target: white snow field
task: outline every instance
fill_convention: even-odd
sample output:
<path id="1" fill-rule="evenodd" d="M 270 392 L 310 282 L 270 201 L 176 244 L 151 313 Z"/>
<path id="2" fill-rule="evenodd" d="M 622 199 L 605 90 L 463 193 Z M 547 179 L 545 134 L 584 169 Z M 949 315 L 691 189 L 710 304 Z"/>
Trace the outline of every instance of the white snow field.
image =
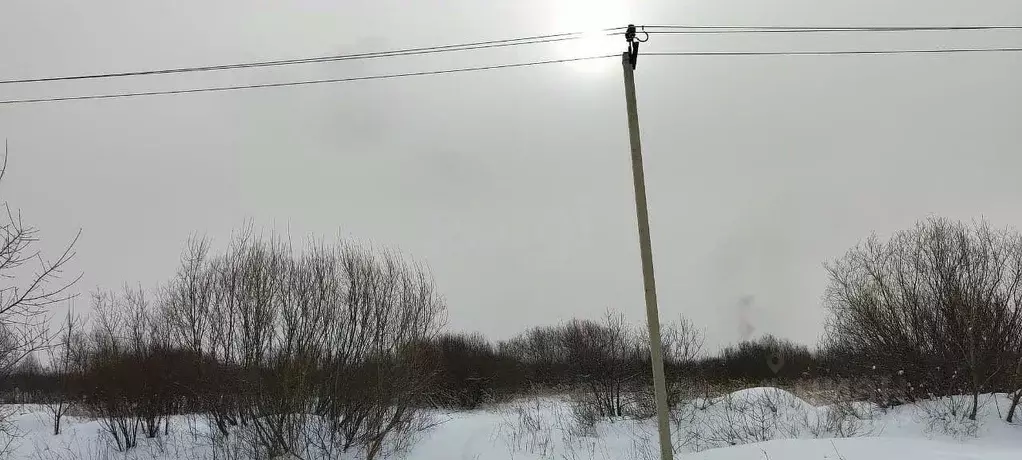
<path id="1" fill-rule="evenodd" d="M 1006 395 L 984 395 L 976 423 L 962 419 L 970 398 L 948 398 L 884 410 L 862 403 L 815 407 L 786 391 L 773 388 L 752 388 L 717 398 L 687 401 L 671 415 L 678 458 L 713 460 L 793 460 L 1022 459 L 1022 424 L 1005 423 L 1003 416 L 1010 402 Z M 650 419 L 601 421 L 589 427 L 569 399 L 548 397 L 522 400 L 474 411 L 430 413 L 432 427 L 419 433 L 408 446 L 391 452 L 387 457 L 414 460 L 558 459 L 658 460 L 654 422 Z M 153 439 L 139 438 L 139 446 L 125 453 L 117 452 L 98 420 L 66 417 L 62 434 L 53 436 L 50 415 L 41 406 L 18 406 L 13 421 L 21 436 L 14 441 L 11 458 L 100 460 L 107 459 L 247 459 L 240 449 L 227 446 L 212 447 L 203 417 L 172 417 L 169 435 Z M 360 457 L 354 453 L 341 459 Z"/>

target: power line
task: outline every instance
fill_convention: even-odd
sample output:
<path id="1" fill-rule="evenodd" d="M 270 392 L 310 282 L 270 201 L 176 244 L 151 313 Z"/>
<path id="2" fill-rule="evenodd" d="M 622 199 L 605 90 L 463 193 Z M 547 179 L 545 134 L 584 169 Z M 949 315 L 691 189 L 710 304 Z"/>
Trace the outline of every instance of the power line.
<path id="1" fill-rule="evenodd" d="M 6 100 L 0 100 L 1 105 L 100 99 L 109 99 L 148 96 L 182 94 L 299 86 L 330 83 L 335 83 L 432 75 L 522 67 L 619 57 L 618 53 L 605 55 L 506 64 L 437 70 L 326 79 L 243 85 L 155 91 L 101 94 L 94 95 Z M 926 49 L 876 50 L 818 51 L 711 51 L 645 52 L 645 56 L 815 56 L 927 54 L 973 53 L 1022 52 L 1022 48 L 1003 47 L 998 48 Z"/>
<path id="2" fill-rule="evenodd" d="M 885 55 L 908 54 L 934 54 L 957 53 L 983 53 L 1006 52 L 1022 52 L 1022 48 L 1003 47 L 1005 48 L 974 48 L 952 49 L 913 49 L 891 50 L 859 50 L 837 51 L 780 51 L 776 52 L 764 51 L 742 52 L 722 51 L 700 52 L 696 51 L 670 52 L 643 52 L 642 56 L 817 56 L 840 55 Z"/>
<path id="3" fill-rule="evenodd" d="M 92 74 L 0 80 L 0 84 L 30 83 L 93 79 L 212 71 L 279 66 L 314 63 L 381 58 L 429 54 L 547 43 L 585 38 L 594 33 L 606 36 L 619 35 L 624 27 L 602 29 L 595 32 L 577 32 L 545 35 L 459 44 L 412 48 L 385 51 L 278 60 L 260 61 L 218 65 L 186 67 Z"/>
<path id="4" fill-rule="evenodd" d="M 321 56 L 304 58 L 258 61 L 206 66 L 198 66 L 132 71 L 0 80 L 0 84 L 32 83 L 124 77 L 228 70 L 368 59 L 430 54 L 548 43 L 586 38 L 594 33 L 611 36 L 621 34 L 624 27 L 613 27 L 591 32 L 576 32 L 540 35 L 517 38 L 494 40 L 457 44 L 410 48 L 385 51 Z M 745 34 L 778 33 L 865 32 L 948 31 L 981 30 L 1022 30 L 1022 26 L 996 25 L 966 26 L 910 26 L 906 27 L 864 26 L 843 27 L 821 26 L 725 26 L 713 25 L 707 26 L 685 25 L 651 25 L 642 27 L 650 34 Z"/>
<path id="5" fill-rule="evenodd" d="M 433 75 L 501 69 L 601 59 L 621 56 L 618 54 L 604 55 L 517 63 L 438 70 L 339 78 L 259 84 L 197 88 L 174 90 L 118 93 L 78 96 L 5 100 L 0 100 L 0 105 L 37 103 L 100 99 L 109 99 L 148 96 L 197 93 L 267 88 L 273 88 L 371 80 Z"/>
<path id="6" fill-rule="evenodd" d="M 707 26 L 683 25 L 649 25 L 641 27 L 647 29 L 668 29 L 666 30 L 649 30 L 648 33 L 748 33 L 781 32 L 795 33 L 806 32 L 898 32 L 921 31 L 972 31 L 995 30 L 1022 30 L 1022 25 L 978 25 L 956 26 L 721 26 L 717 25 Z"/>
<path id="7" fill-rule="evenodd" d="M 950 31 L 951 29 L 879 29 L 874 30 L 864 29 L 772 29 L 750 30 L 725 30 L 651 30 L 645 32 L 651 35 L 737 35 L 760 34 L 807 34 L 830 33 L 852 33 L 869 32 L 867 33 L 901 32 L 936 31 L 941 30 Z M 970 30 L 1017 30 L 1015 29 L 967 29 Z M 1022 26 L 1016 29 L 1022 31 Z"/>

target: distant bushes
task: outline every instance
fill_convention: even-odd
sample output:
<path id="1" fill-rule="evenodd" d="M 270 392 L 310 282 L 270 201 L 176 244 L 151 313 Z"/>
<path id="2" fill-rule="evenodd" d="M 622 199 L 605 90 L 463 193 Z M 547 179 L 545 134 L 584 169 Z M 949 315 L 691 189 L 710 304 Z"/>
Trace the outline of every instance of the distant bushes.
<path id="1" fill-rule="evenodd" d="M 554 326 L 536 327 L 508 340 L 494 343 L 477 334 L 447 334 L 440 341 L 447 357 L 439 363 L 437 374 L 446 377 L 443 384 L 436 387 L 440 394 L 474 395 L 464 400 L 436 399 L 455 407 L 472 408 L 482 402 L 506 399 L 510 396 L 528 394 L 540 389 L 561 390 L 580 390 L 590 395 L 600 416 L 621 415 L 622 407 L 633 403 L 652 382 L 645 328 L 626 324 L 619 315 L 610 313 L 602 321 L 573 320 Z M 710 356 L 702 354 L 703 335 L 689 322 L 682 320 L 664 325 L 662 335 L 671 404 L 722 387 L 755 385 L 764 382 L 789 386 L 800 380 L 833 377 L 828 367 L 829 355 L 817 353 L 800 344 L 770 336 L 738 343 Z"/>
<path id="2" fill-rule="evenodd" d="M 768 335 L 759 339 L 746 341 L 726 347 L 716 356 L 700 361 L 701 375 L 710 380 L 754 382 L 771 381 L 789 383 L 798 379 L 821 376 L 820 366 L 817 358 L 806 346 Z"/>
<path id="3" fill-rule="evenodd" d="M 433 381 L 429 391 L 428 404 L 465 409 L 473 409 L 483 403 L 503 400 L 521 392 L 527 385 L 526 377 L 521 369 L 521 364 L 512 357 L 499 351 L 495 345 L 480 334 L 465 334 L 447 333 L 441 335 L 432 341 L 420 344 L 428 360 L 434 367 Z"/>
<path id="4" fill-rule="evenodd" d="M 505 341 L 492 341 L 477 333 L 445 333 L 406 345 L 418 364 L 414 368 L 422 382 L 414 397 L 414 405 L 468 409 L 542 391 L 583 391 L 599 416 L 621 415 L 652 382 L 645 327 L 627 324 L 619 314 L 608 313 L 602 321 L 576 319 L 554 326 L 536 327 Z M 166 333 L 136 334 L 143 341 L 134 347 L 110 338 L 131 336 L 130 330 L 152 328 L 119 312 L 134 309 L 125 295 L 104 294 L 94 297 L 98 312 L 90 336 L 87 371 L 79 379 L 77 394 L 67 396 L 84 400 L 96 411 L 105 394 L 128 395 L 163 414 L 210 411 L 215 414 L 216 425 L 226 432 L 245 418 L 236 409 L 252 386 L 271 387 L 299 364 L 278 358 L 265 360 L 259 367 L 247 367 L 242 362 L 217 359 L 211 352 L 198 353 L 168 340 Z M 663 325 L 662 334 L 666 370 L 673 404 L 694 393 L 690 386 L 764 382 L 791 383 L 800 378 L 814 378 L 823 373 L 815 355 L 804 346 L 769 336 L 728 347 L 715 355 L 701 356 L 703 336 L 691 323 L 681 320 Z M 59 384 L 55 377 L 37 374 L 16 376 L 16 381 L 50 382 L 30 384 L 42 393 L 55 392 Z M 326 368 L 307 378 L 332 379 Z M 771 368 L 770 359 L 781 359 Z"/>

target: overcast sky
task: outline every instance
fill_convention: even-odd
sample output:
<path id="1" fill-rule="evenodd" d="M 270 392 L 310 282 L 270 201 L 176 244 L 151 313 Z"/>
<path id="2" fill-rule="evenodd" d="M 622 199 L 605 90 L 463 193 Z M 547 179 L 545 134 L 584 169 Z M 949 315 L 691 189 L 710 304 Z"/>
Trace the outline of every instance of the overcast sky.
<path id="1" fill-rule="evenodd" d="M 2 196 L 43 232 L 45 250 L 55 251 L 82 228 L 75 269 L 84 272 L 79 291 L 118 287 L 125 282 L 154 286 L 173 274 L 186 237 L 198 231 L 222 243 L 249 218 L 262 227 L 289 229 L 291 235 L 352 236 L 395 247 L 429 263 L 450 307 L 449 327 L 506 338 L 528 327 L 619 308 L 637 323 L 645 320 L 620 64 L 611 58 L 600 62 L 279 89 L 0 107 L 0 136 L 9 139 L 11 158 Z M 932 213 L 966 219 L 984 216 L 997 225 L 1022 226 L 1022 52 L 979 55 L 780 57 L 641 57 L 636 75 L 661 313 L 665 321 L 683 313 L 706 330 L 710 346 L 741 339 L 744 316 L 755 335 L 769 333 L 812 343 L 821 332 L 824 261 L 835 258 L 874 231 L 886 235 Z M 852 0 L 440 1 L 59 1 L 7 0 L 0 3 L 0 79 L 216 64 L 459 43 L 638 24 L 822 26 L 996 24 L 1022 24 L 1022 2 L 1015 0 Z M 394 59 L 295 66 L 268 70 L 0 86 L 0 99 L 252 83 L 437 69 L 620 52 L 623 43 L 593 41 Z M 794 50 L 1022 46 L 1022 31 L 702 37 L 656 35 L 642 50 Z"/>

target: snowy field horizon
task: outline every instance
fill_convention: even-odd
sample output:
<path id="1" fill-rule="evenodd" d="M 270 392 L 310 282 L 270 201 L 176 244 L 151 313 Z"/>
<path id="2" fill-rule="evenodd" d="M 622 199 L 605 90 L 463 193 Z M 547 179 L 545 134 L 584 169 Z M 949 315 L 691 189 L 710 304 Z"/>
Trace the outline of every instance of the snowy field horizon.
<path id="1" fill-rule="evenodd" d="M 680 458 L 705 460 L 822 459 L 868 460 L 939 459 L 1022 459 L 1022 424 L 1003 421 L 1011 399 L 1007 394 L 983 394 L 975 422 L 962 416 L 972 396 L 938 398 L 887 408 L 864 402 L 814 405 L 788 391 L 771 387 L 754 387 L 711 398 L 697 398 L 680 403 L 672 409 L 671 425 L 675 452 Z M 507 403 L 485 405 L 477 410 L 431 410 L 424 413 L 411 435 L 383 448 L 381 458 L 416 460 L 466 459 L 535 459 L 652 460 L 659 458 L 654 418 L 618 417 L 590 422 L 579 416 L 573 395 L 524 397 Z M 5 405 L 11 416 L 13 432 L 11 458 L 57 460 L 150 459 L 154 460 L 262 458 L 250 446 L 250 434 L 238 426 L 227 439 L 218 437 L 204 414 L 167 417 L 166 435 L 140 439 L 136 448 L 120 452 L 100 419 L 84 416 L 66 416 L 61 434 L 53 435 L 52 416 L 43 405 Z M 365 451 L 334 452 L 329 456 L 316 457 L 309 452 L 292 453 L 278 458 L 318 458 L 365 459 Z"/>

